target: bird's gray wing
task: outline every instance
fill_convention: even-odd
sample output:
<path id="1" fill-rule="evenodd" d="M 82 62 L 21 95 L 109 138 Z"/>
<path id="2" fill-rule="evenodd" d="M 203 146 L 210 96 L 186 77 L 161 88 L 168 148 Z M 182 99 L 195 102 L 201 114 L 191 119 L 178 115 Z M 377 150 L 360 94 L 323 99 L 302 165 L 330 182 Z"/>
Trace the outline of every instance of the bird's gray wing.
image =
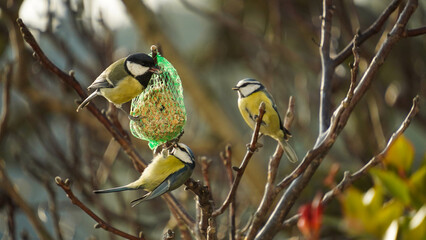
<path id="1" fill-rule="evenodd" d="M 122 58 L 111 64 L 105 71 L 100 74 L 97 78 L 88 88 L 89 89 L 109 88 L 113 88 L 119 81 L 119 80 L 123 79 L 128 76 L 129 76 L 126 71 L 124 67 L 125 58 Z"/>
<path id="2" fill-rule="evenodd" d="M 88 87 L 89 90 L 93 89 L 108 88 L 112 88 L 115 86 L 111 83 L 113 82 L 108 81 L 107 75 L 104 70 L 104 72 L 100 74 L 97 79 Z"/>
<path id="3" fill-rule="evenodd" d="M 185 175 L 188 175 L 189 167 L 185 165 L 183 168 L 167 177 L 162 183 L 151 192 L 150 192 L 139 198 L 132 201 L 131 202 L 133 207 L 142 202 L 143 201 L 152 199 L 161 195 L 167 192 L 175 189 L 186 181 Z"/>

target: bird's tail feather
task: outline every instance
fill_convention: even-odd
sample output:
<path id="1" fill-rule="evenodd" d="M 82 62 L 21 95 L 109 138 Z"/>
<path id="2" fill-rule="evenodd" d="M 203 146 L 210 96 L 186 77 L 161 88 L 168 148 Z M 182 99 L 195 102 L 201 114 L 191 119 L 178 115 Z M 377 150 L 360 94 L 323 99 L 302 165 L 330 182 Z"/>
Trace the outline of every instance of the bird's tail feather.
<path id="1" fill-rule="evenodd" d="M 284 152 L 285 153 L 287 157 L 290 162 L 294 163 L 298 161 L 298 158 L 295 152 L 291 146 L 290 146 L 286 140 L 282 139 L 280 142 L 281 147 L 283 148 Z"/>
<path id="2" fill-rule="evenodd" d="M 97 96 L 98 94 L 99 96 L 99 90 L 97 90 L 95 91 L 91 94 L 84 100 L 83 101 L 78 107 L 76 110 L 78 113 L 79 111 L 79 110 L 83 108 L 89 104 L 91 100 Z"/>
<path id="3" fill-rule="evenodd" d="M 132 204 L 131 207 L 134 207 L 139 204 L 145 200 L 147 200 L 150 198 L 146 198 L 153 192 L 150 192 L 137 199 L 131 201 Z"/>
<path id="4" fill-rule="evenodd" d="M 94 190 L 93 192 L 97 194 L 102 193 L 106 193 L 117 192 L 129 190 L 136 190 L 136 188 L 132 188 L 127 186 L 120 186 L 122 187 L 117 187 L 108 189 L 100 190 Z"/>

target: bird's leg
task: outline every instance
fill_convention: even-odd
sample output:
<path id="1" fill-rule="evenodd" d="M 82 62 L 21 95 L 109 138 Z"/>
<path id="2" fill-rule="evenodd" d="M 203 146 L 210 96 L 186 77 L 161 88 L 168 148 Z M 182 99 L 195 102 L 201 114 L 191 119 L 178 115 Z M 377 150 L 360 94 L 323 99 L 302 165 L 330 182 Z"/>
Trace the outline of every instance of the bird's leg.
<path id="1" fill-rule="evenodd" d="M 255 151 L 257 151 L 262 147 L 264 146 L 262 143 L 256 142 L 255 147 Z M 251 144 L 249 143 L 250 144 L 246 144 L 247 149 L 250 151 L 251 151 L 250 147 L 251 149 Z"/>
<path id="2" fill-rule="evenodd" d="M 122 111 L 127 115 L 128 115 L 129 120 L 137 122 L 138 121 L 144 118 L 143 116 L 133 116 L 128 113 L 123 109 L 121 105 L 116 105 L 116 107 Z"/>
<path id="3" fill-rule="evenodd" d="M 133 116 L 129 114 L 128 115 L 129 120 L 135 121 L 136 122 L 146 117 L 142 116 Z"/>

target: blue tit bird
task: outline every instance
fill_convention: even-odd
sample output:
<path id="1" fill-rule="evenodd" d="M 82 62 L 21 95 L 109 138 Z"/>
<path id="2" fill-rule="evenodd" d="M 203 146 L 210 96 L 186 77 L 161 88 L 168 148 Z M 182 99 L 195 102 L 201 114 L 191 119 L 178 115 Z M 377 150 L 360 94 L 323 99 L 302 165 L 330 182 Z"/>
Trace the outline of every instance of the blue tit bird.
<path id="1" fill-rule="evenodd" d="M 78 111 L 88 105 L 91 100 L 97 96 L 102 96 L 112 103 L 118 108 L 124 111 L 121 107 L 121 105 L 131 100 L 142 92 L 147 86 L 153 73 L 159 73 L 160 71 L 155 65 L 154 59 L 148 55 L 143 53 L 136 53 L 138 54 L 133 54 L 125 58 L 120 59 L 113 63 L 100 74 L 96 79 L 87 89 L 95 91 L 87 97 L 78 107 L 76 111 Z M 133 118 L 130 114 L 128 118 Z"/>
<path id="2" fill-rule="evenodd" d="M 248 125 L 253 129 L 254 129 L 258 115 L 259 110 L 259 106 L 263 101 L 265 104 L 265 111 L 260 128 L 260 133 L 271 137 L 279 142 L 290 162 L 297 162 L 298 158 L 292 147 L 287 142 L 291 134 L 283 125 L 281 118 L 277 110 L 276 104 L 271 95 L 263 85 L 257 80 L 248 78 L 239 81 L 236 86 L 231 89 L 238 91 L 238 106 L 241 114 Z"/>
<path id="3" fill-rule="evenodd" d="M 155 156 L 151 163 L 145 168 L 138 180 L 123 186 L 109 189 L 92 191 L 95 193 L 103 193 L 118 192 L 128 190 L 135 190 L 142 189 L 149 192 L 141 197 L 131 202 L 133 207 L 145 200 L 152 199 L 177 188 L 187 181 L 191 175 L 195 165 L 195 158 L 190 148 L 186 145 L 182 143 L 177 143 L 168 154 L 161 153 Z"/>

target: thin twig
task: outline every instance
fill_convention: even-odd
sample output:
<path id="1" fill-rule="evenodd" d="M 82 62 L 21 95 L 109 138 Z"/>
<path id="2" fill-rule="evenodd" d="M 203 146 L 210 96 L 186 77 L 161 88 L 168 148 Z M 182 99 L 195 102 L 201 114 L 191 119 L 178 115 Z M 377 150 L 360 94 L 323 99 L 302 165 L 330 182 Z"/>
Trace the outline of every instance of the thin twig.
<path id="1" fill-rule="evenodd" d="M 8 176 L 5 170 L 5 162 L 0 158 L 0 188 L 2 188 L 13 201 L 25 214 L 28 217 L 29 221 L 34 228 L 37 235 L 39 239 L 46 240 L 52 240 L 54 239 L 47 230 L 42 223 L 35 213 L 35 212 L 31 207 L 22 197 L 17 190 Z"/>
<path id="2" fill-rule="evenodd" d="M 50 182 L 45 181 L 44 184 L 46 189 L 48 193 L 49 199 L 49 210 L 51 214 L 53 219 L 53 223 L 56 236 L 58 240 L 62 240 L 64 239 L 63 237 L 62 230 L 60 224 L 60 217 L 58 212 L 56 196 L 55 192 Z"/>
<path id="3" fill-rule="evenodd" d="M 364 31 L 359 34 L 359 45 L 360 45 L 370 38 L 375 34 L 379 32 L 386 22 L 387 20 L 390 16 L 398 7 L 402 1 L 403 0 L 393 0 L 381 14 L 372 25 L 371 25 Z M 333 62 L 334 66 L 336 66 L 340 64 L 347 58 L 351 55 L 352 50 L 354 42 L 355 41 L 351 41 L 344 49 L 333 58 Z"/>
<path id="4" fill-rule="evenodd" d="M 235 178 L 232 186 L 227 196 L 227 197 L 221 207 L 213 212 L 213 217 L 215 217 L 223 213 L 230 203 L 234 198 L 241 179 L 247 166 L 249 162 L 249 161 L 254 153 L 258 148 L 257 141 L 259 136 L 259 132 L 265 110 L 265 104 L 266 103 L 262 102 L 259 107 L 259 115 L 257 119 L 256 118 L 256 123 L 252 137 L 251 142 L 248 148 L 245 156 L 240 166 L 237 170 L 237 174 Z"/>
<path id="5" fill-rule="evenodd" d="M 211 163 L 211 159 L 206 158 L 208 157 L 203 156 L 199 158 L 199 161 L 201 166 L 201 170 L 204 182 L 204 183 L 207 187 L 210 192 L 212 192 L 210 183 L 209 174 L 208 170 Z"/>
<path id="6" fill-rule="evenodd" d="M 81 209 L 88 215 L 98 223 L 95 226 L 95 228 L 101 228 L 105 230 L 114 234 L 130 240 L 143 240 L 146 238 L 142 237 L 137 237 L 121 231 L 111 226 L 105 221 L 98 216 L 83 203 L 75 196 L 70 187 L 70 180 L 68 179 L 67 178 L 64 182 L 60 177 L 56 177 L 55 180 L 56 184 L 62 188 L 67 195 L 67 196 L 71 201 L 74 205 L 78 206 Z"/>
<path id="7" fill-rule="evenodd" d="M 195 181 L 191 178 L 184 184 L 186 185 L 185 190 L 190 190 L 197 196 L 196 199 L 197 207 L 200 207 L 201 213 L 200 218 L 197 224 L 198 224 L 198 228 L 201 234 L 206 238 L 209 221 L 209 219 L 211 219 L 214 206 L 212 199 L 211 194 L 209 191 L 207 186 L 203 186 L 199 181 Z M 193 229 L 195 228 L 190 228 Z"/>
<path id="8" fill-rule="evenodd" d="M 68 86 L 75 90 L 76 93 L 83 99 L 87 97 L 86 93 L 78 82 L 75 78 L 73 72 L 70 72 L 70 74 L 65 73 L 54 64 L 49 59 L 44 53 L 31 33 L 27 27 L 23 22 L 22 19 L 18 18 L 17 23 L 24 39 L 32 48 L 41 64 L 47 69 L 56 75 Z M 122 147 L 125 152 L 133 159 L 144 168 L 146 167 L 146 161 L 139 155 L 130 142 L 128 142 L 126 138 L 122 136 L 118 130 L 100 110 L 92 104 L 88 104 L 87 108 L 107 129 L 113 136 Z"/>
<path id="9" fill-rule="evenodd" d="M 268 173 L 267 182 L 265 186 L 265 190 L 260 204 L 254 215 L 248 230 L 246 237 L 248 239 L 252 239 L 256 236 L 257 232 L 262 225 L 265 221 L 267 217 L 267 213 L 272 206 L 272 204 L 276 197 L 278 193 L 275 186 L 275 182 L 278 169 L 283 154 L 283 150 L 278 143 L 275 153 L 270 159 L 268 166 Z M 289 130 L 294 120 L 294 114 L 295 100 L 293 96 L 290 96 L 288 108 L 285 116 L 284 123 L 284 127 Z"/>
<path id="10" fill-rule="evenodd" d="M 404 32 L 403 37 L 414 37 L 426 34 L 426 26 L 425 26 L 423 27 L 422 27 L 414 29 L 408 29 Z"/>
<path id="11" fill-rule="evenodd" d="M 7 196 L 1 196 L 7 198 L 6 201 L 7 201 L 6 206 L 7 204 L 7 223 L 8 235 L 10 239 L 11 240 L 16 240 L 16 233 L 15 214 L 15 210 L 16 212 L 15 206 L 11 198 Z M 7 239 L 7 236 L 6 237 Z"/>
<path id="12" fill-rule="evenodd" d="M 351 186 L 353 182 L 366 175 L 371 168 L 382 162 L 384 158 L 389 150 L 390 146 L 395 142 L 397 138 L 403 134 L 419 111 L 419 96 L 416 96 L 413 100 L 413 104 L 411 109 L 406 117 L 398 129 L 395 133 L 393 133 L 386 146 L 382 151 L 371 159 L 359 170 L 351 175 L 347 170 L 344 174 L 344 176 L 340 182 L 333 189 L 326 193 L 322 199 L 322 205 L 328 204 L 334 197 L 340 194 L 350 186 Z M 282 225 L 283 228 L 290 226 L 295 224 L 300 216 L 300 214 L 296 214 L 290 218 L 285 221 Z"/>
<path id="13" fill-rule="evenodd" d="M 228 144 L 225 148 L 225 152 L 221 152 L 221 154 L 220 154 L 223 164 L 225 167 L 229 185 L 231 190 L 233 183 L 234 179 L 232 167 L 232 149 L 230 144 Z M 229 232 L 229 238 L 230 240 L 234 240 L 235 238 L 236 229 L 235 224 L 235 209 L 236 207 L 235 200 L 233 200 L 230 205 L 229 208 L 229 225 L 230 223 Z"/>
<path id="14" fill-rule="evenodd" d="M 351 67 L 351 77 L 350 86 L 347 94 L 347 98 L 348 104 L 350 102 L 353 96 L 354 90 L 356 86 L 357 76 L 358 75 L 360 58 L 359 55 L 360 51 L 359 44 L 359 34 L 356 34 L 354 37 L 353 42 L 353 46 L 352 50 L 354 58 L 354 61 Z"/>
<path id="15" fill-rule="evenodd" d="M 13 68 L 11 64 L 7 65 L 9 66 L 6 66 L 4 71 L 2 74 L 3 81 L 2 102 L 2 109 L 0 115 L 0 143 L 5 135 L 9 113 L 10 98 L 10 94 L 12 79 Z"/>

